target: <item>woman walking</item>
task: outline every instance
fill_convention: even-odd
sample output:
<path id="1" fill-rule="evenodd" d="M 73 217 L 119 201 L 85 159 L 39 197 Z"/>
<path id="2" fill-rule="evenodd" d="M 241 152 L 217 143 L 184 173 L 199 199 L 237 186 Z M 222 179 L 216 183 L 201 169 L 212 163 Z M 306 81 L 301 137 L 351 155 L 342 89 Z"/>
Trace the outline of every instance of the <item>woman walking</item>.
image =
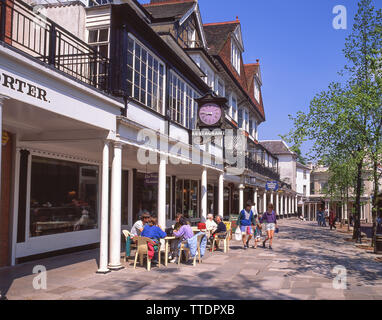
<path id="1" fill-rule="evenodd" d="M 277 226 L 277 222 L 276 215 L 274 211 L 274 207 L 272 203 L 269 203 L 267 208 L 267 212 L 264 213 L 261 219 L 261 223 L 265 223 L 265 228 L 267 235 L 266 239 L 263 242 L 263 248 L 265 248 L 266 241 L 269 240 L 269 249 L 273 250 L 272 249 L 272 245 L 275 229 L 276 231 Z"/>

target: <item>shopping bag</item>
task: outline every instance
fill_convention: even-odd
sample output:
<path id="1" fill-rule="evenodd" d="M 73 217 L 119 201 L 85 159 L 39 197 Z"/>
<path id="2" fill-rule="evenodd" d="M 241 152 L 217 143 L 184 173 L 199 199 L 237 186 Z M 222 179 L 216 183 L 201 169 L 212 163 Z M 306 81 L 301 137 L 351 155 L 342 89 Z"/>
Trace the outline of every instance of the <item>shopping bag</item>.
<path id="1" fill-rule="evenodd" d="M 236 241 L 238 241 L 242 240 L 242 235 L 240 226 L 237 226 L 235 233 L 235 237 Z"/>

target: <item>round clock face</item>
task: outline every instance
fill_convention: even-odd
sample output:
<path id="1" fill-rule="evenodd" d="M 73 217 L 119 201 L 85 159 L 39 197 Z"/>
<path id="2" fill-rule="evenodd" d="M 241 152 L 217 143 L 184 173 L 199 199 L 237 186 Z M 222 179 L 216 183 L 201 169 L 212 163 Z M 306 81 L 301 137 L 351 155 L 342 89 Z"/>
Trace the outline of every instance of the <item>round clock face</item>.
<path id="1" fill-rule="evenodd" d="M 199 108 L 199 115 L 200 119 L 204 124 L 209 125 L 214 125 L 218 123 L 221 118 L 222 114 L 221 108 L 218 105 L 214 104 L 206 104 Z"/>

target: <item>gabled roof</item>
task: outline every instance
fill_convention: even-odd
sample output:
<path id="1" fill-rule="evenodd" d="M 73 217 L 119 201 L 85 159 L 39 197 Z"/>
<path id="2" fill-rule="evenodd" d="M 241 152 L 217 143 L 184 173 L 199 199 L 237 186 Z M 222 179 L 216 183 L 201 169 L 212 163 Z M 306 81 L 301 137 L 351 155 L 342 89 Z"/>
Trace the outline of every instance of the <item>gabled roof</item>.
<path id="1" fill-rule="evenodd" d="M 217 23 L 204 24 L 204 30 L 206 37 L 207 43 L 209 48 L 209 52 L 211 55 L 215 55 L 219 54 L 231 33 L 234 32 L 237 27 L 241 22 L 237 20 L 233 21 Z"/>
<path id="2" fill-rule="evenodd" d="M 167 20 L 166 19 L 172 20 L 176 20 L 182 17 L 194 6 L 195 2 L 194 0 L 181 0 L 173 1 L 169 0 L 169 1 L 158 2 L 146 4 L 142 5 L 153 17 L 155 19 Z"/>
<path id="3" fill-rule="evenodd" d="M 297 155 L 292 151 L 291 151 L 284 141 L 280 140 L 263 140 L 265 141 L 260 141 L 260 144 L 266 148 L 267 150 L 276 155 L 284 154 Z"/>
<path id="4" fill-rule="evenodd" d="M 257 107 L 262 115 L 265 115 L 262 95 L 262 91 L 260 88 L 260 97 L 258 102 L 256 99 L 254 93 L 254 87 L 255 75 L 257 75 L 260 70 L 260 63 L 258 62 L 254 64 L 248 64 L 244 65 L 245 72 L 248 88 L 248 93 L 252 101 Z M 261 84 L 258 85 L 261 86 Z"/>

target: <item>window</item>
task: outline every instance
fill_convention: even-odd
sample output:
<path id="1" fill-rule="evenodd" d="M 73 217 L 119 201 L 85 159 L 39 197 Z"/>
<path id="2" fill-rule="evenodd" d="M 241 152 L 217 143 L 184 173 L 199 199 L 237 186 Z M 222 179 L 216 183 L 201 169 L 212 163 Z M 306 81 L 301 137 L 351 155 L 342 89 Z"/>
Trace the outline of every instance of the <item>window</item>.
<path id="1" fill-rule="evenodd" d="M 303 172 L 303 179 L 307 179 L 307 173 L 305 169 Z"/>
<path id="2" fill-rule="evenodd" d="M 234 67 L 239 74 L 240 74 L 240 52 L 236 45 L 235 45 L 233 40 L 232 39 L 231 52 L 231 62 Z"/>
<path id="3" fill-rule="evenodd" d="M 305 184 L 303 187 L 303 193 L 306 197 L 307 193 L 307 187 Z"/>
<path id="4" fill-rule="evenodd" d="M 231 113 L 232 117 L 236 122 L 237 120 L 237 100 L 233 93 L 232 95 L 231 98 Z"/>
<path id="5" fill-rule="evenodd" d="M 247 131 L 248 133 L 249 129 L 249 112 L 246 110 L 244 110 L 244 125 L 243 129 Z"/>
<path id="6" fill-rule="evenodd" d="M 239 109 L 238 114 L 238 122 L 239 128 L 242 128 L 243 126 L 243 120 L 244 122 L 243 115 L 243 110 L 241 109 Z"/>
<path id="7" fill-rule="evenodd" d="M 218 95 L 222 97 L 224 97 L 225 96 L 224 83 L 221 79 L 217 79 L 216 84 L 216 90 L 215 90 Z"/>
<path id="8" fill-rule="evenodd" d="M 164 114 L 164 78 L 165 68 L 163 63 L 162 63 L 149 52 L 134 39 L 129 36 L 128 43 L 128 56 L 127 54 L 128 66 L 127 78 L 128 86 L 128 94 L 147 106 L 152 109 L 160 113 Z"/>
<path id="9" fill-rule="evenodd" d="M 260 88 L 258 83 L 255 77 L 254 82 L 254 93 L 255 99 L 258 101 L 256 102 L 260 102 Z"/>
<path id="10" fill-rule="evenodd" d="M 194 100 L 197 96 L 193 89 L 189 86 L 182 80 L 176 75 L 172 72 L 170 72 L 170 77 L 169 81 L 170 85 L 169 91 L 170 91 L 169 99 L 171 118 L 174 121 L 190 129 L 195 128 L 197 116 L 197 108 L 195 100 Z"/>
<path id="11" fill-rule="evenodd" d="M 60 160 L 32 156 L 30 203 L 30 236 L 33 237 L 79 231 L 81 230 L 96 229 L 98 218 L 97 210 L 98 196 L 98 167 L 90 165 Z"/>
<path id="12" fill-rule="evenodd" d="M 89 30 L 89 35 L 88 42 L 91 46 L 93 48 L 97 51 L 101 53 L 104 57 L 109 57 L 109 29 L 107 28 L 102 28 L 100 29 L 93 29 Z"/>

